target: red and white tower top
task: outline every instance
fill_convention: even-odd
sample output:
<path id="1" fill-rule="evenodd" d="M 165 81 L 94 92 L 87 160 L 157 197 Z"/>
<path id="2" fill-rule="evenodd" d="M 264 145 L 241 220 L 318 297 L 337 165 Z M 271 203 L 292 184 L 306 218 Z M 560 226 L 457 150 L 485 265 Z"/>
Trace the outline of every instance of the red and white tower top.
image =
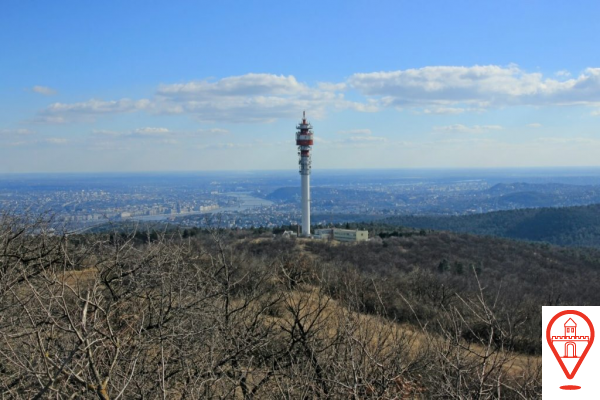
<path id="1" fill-rule="evenodd" d="M 310 151 L 313 144 L 313 133 L 312 126 L 306 119 L 305 112 L 304 110 L 303 115 L 301 123 L 297 125 L 296 140 L 296 144 L 298 147 L 300 159 L 299 161 L 300 171 L 300 175 L 309 175 L 311 167 Z"/>

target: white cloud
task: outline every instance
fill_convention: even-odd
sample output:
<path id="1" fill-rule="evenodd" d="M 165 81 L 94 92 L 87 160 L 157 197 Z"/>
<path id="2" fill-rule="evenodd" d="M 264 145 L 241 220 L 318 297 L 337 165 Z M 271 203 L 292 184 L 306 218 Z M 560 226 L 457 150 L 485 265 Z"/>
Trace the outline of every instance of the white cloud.
<path id="1" fill-rule="evenodd" d="M 433 126 L 434 131 L 442 132 L 446 132 L 455 133 L 453 132 L 461 133 L 478 134 L 487 132 L 492 131 L 502 130 L 504 128 L 499 125 L 478 125 L 468 126 L 461 124 L 453 124 L 455 125 L 439 126 Z"/>
<path id="2" fill-rule="evenodd" d="M 175 135 L 168 128 L 158 127 L 144 127 L 126 131 L 100 130 L 92 130 L 93 135 L 107 139 L 111 138 L 114 139 L 150 139 L 175 140 L 173 139 L 168 139 Z"/>
<path id="3" fill-rule="evenodd" d="M 42 110 L 34 121 L 42 123 L 61 123 L 84 119 L 92 119 L 99 115 L 126 113 L 144 110 L 156 114 L 180 114 L 192 116 L 202 121 L 253 122 L 271 122 L 281 118 L 298 118 L 305 109 L 310 118 L 322 118 L 329 109 L 351 109 L 368 112 L 376 110 L 376 102 L 369 100 L 361 103 L 346 100 L 340 91 L 345 88 L 345 83 L 320 83 L 315 88 L 297 81 L 293 75 L 251 74 L 228 77 L 215 81 L 197 81 L 175 84 L 163 84 L 158 87 L 155 97 L 151 99 L 134 100 L 126 98 L 120 100 L 108 101 L 94 99 L 77 103 L 54 103 Z"/>
<path id="4" fill-rule="evenodd" d="M 386 142 L 387 138 L 383 137 L 369 136 L 352 136 L 346 140 L 353 142 Z"/>
<path id="5" fill-rule="evenodd" d="M 600 107 L 600 68 L 589 68 L 575 78 L 568 78 L 563 72 L 559 77 L 545 77 L 540 72 L 529 73 L 516 66 L 478 65 L 469 67 L 457 66 L 429 66 L 421 68 L 384 72 L 356 73 L 344 82 L 321 82 L 311 86 L 297 80 L 294 76 L 252 73 L 218 79 L 159 85 L 153 98 L 135 100 L 127 98 L 106 101 L 95 99 L 74 103 L 54 103 L 39 112 L 33 122 L 46 123 L 61 123 L 92 120 L 99 116 L 144 111 L 153 114 L 187 115 L 201 121 L 213 122 L 218 121 L 249 123 L 267 123 L 283 118 L 298 118 L 305 109 L 310 119 L 320 119 L 333 110 L 352 110 L 362 112 L 373 112 L 389 107 L 400 109 L 411 108 L 414 112 L 433 115 L 456 115 L 466 112 L 481 112 L 490 107 L 583 105 L 596 108 Z M 354 89 L 352 102 L 344 95 Z M 363 97 L 354 101 L 357 93 Z"/>
<path id="6" fill-rule="evenodd" d="M 16 135 L 8 136 L 9 141 L 3 142 L 2 146 L 16 147 L 17 146 L 30 146 L 42 144 L 46 144 L 59 145 L 65 144 L 69 141 L 65 138 L 56 137 L 42 138 L 31 138 L 29 133 L 24 136 Z"/>
<path id="7" fill-rule="evenodd" d="M 452 107 L 436 107 L 430 109 L 428 108 L 423 110 L 423 113 L 426 114 L 449 115 L 451 115 L 460 114 L 466 111 L 464 108 Z"/>
<path id="8" fill-rule="evenodd" d="M 255 143 L 234 143 L 228 142 L 230 143 L 220 143 L 204 145 L 199 145 L 195 147 L 202 150 L 209 149 L 228 149 L 245 148 L 249 148 L 253 147 L 257 144 Z"/>
<path id="9" fill-rule="evenodd" d="M 61 103 L 54 103 L 45 109 L 49 113 L 71 113 L 94 114 L 105 114 L 126 113 L 136 111 L 147 108 L 151 101 L 145 99 L 139 100 L 134 100 L 125 98 L 118 100 L 106 101 L 94 99 L 84 102 L 67 104 Z"/>
<path id="10" fill-rule="evenodd" d="M 380 105 L 396 107 L 428 107 L 431 113 L 432 106 L 454 108 L 475 107 L 482 108 L 521 105 L 572 105 L 579 104 L 592 105 L 600 101 L 600 68 L 588 68 L 576 78 L 562 81 L 543 77 L 542 73 L 528 73 L 513 65 L 506 67 L 489 65 L 468 67 L 452 66 L 432 66 L 420 68 L 387 72 L 360 73 L 352 75 L 349 80 L 349 85 L 365 95 L 376 98 Z"/>
<path id="11" fill-rule="evenodd" d="M 315 137 L 315 141 L 319 143 L 322 147 L 345 148 L 362 148 L 367 147 L 380 146 L 384 143 L 389 142 L 388 138 L 384 137 L 374 136 L 362 134 L 351 136 L 342 138 L 344 139 L 332 140 L 327 140 L 319 137 Z"/>
<path id="12" fill-rule="evenodd" d="M 12 147 L 22 146 L 29 145 L 35 143 L 35 141 L 13 141 L 15 142 L 3 143 L 3 146 Z"/>
<path id="13" fill-rule="evenodd" d="M 600 116 L 600 109 L 599 109 L 592 111 L 590 114 L 593 116 Z"/>
<path id="14" fill-rule="evenodd" d="M 360 135 L 358 136 L 371 135 L 372 133 L 373 132 L 369 129 L 354 129 L 352 130 L 342 130 L 337 132 L 338 134 L 347 135 Z"/>
<path id="15" fill-rule="evenodd" d="M 118 138 L 171 138 L 170 143 L 175 143 L 175 137 L 180 138 L 188 138 L 209 135 L 224 135 L 229 134 L 229 130 L 220 128 L 200 129 L 193 131 L 174 131 L 164 127 L 144 127 L 126 131 L 102 130 L 93 130 L 92 134 L 97 136 Z"/>
<path id="16" fill-rule="evenodd" d="M 178 84 L 162 85 L 158 88 L 156 100 L 153 105 L 153 112 L 168 114 L 189 114 L 203 121 L 254 122 L 271 122 L 277 119 L 299 117 L 301 110 L 306 110 L 310 118 L 322 118 L 328 108 L 351 108 L 361 111 L 368 111 L 370 106 L 345 100 L 343 94 L 337 92 L 344 88 L 344 84 L 320 84 L 315 88 L 297 81 L 295 77 L 269 74 L 251 74 L 224 78 L 213 82 L 201 81 Z"/>
<path id="17" fill-rule="evenodd" d="M 53 103 L 41 111 L 39 116 L 33 121 L 43 123 L 63 123 L 70 122 L 74 120 L 88 119 L 100 115 L 104 115 L 125 113 L 129 113 L 145 109 L 150 105 L 150 101 L 145 99 L 135 100 L 124 98 L 125 99 L 107 101 L 92 99 L 84 102 L 72 103 Z"/>
<path id="18" fill-rule="evenodd" d="M 170 136 L 173 134 L 168 128 L 158 127 L 144 127 L 126 131 L 100 130 L 93 130 L 92 133 L 97 136 L 105 137 L 122 138 L 161 138 Z"/>
<path id="19" fill-rule="evenodd" d="M 145 137 L 146 136 L 163 136 L 171 134 L 170 130 L 166 128 L 156 127 L 146 127 L 144 128 L 140 128 L 136 129 L 130 133 L 130 135 L 137 136 Z"/>
<path id="20" fill-rule="evenodd" d="M 348 84 L 344 83 L 336 83 L 324 82 L 320 82 L 317 84 L 317 88 L 321 90 L 328 91 L 342 91 L 346 90 Z"/>
<path id="21" fill-rule="evenodd" d="M 50 144 L 64 144 L 68 142 L 68 140 L 64 138 L 60 138 L 52 137 L 53 138 L 48 138 L 43 141 Z"/>
<path id="22" fill-rule="evenodd" d="M 571 77 L 571 73 L 569 71 L 565 70 L 560 70 L 555 73 L 555 76 L 563 78 L 567 78 Z"/>
<path id="23" fill-rule="evenodd" d="M 31 135 L 36 133 L 28 129 L 19 128 L 17 129 L 0 129 L 0 135 L 5 136 L 20 136 Z"/>
<path id="24" fill-rule="evenodd" d="M 121 132 L 109 130 L 94 130 L 91 132 L 95 135 L 102 136 L 114 137 L 116 136 L 120 136 L 124 133 Z"/>
<path id="25" fill-rule="evenodd" d="M 158 90 L 158 94 L 171 97 L 171 96 L 180 97 L 188 96 L 195 99 L 204 98 L 212 98 L 215 96 L 237 96 L 274 95 L 286 95 L 295 94 L 309 90 L 307 86 L 298 82 L 294 76 L 289 76 L 266 74 L 257 74 L 251 73 L 240 76 L 235 76 L 224 78 L 215 82 L 203 81 L 191 82 L 180 84 L 161 85 Z"/>
<path id="26" fill-rule="evenodd" d="M 46 96 L 50 96 L 55 94 L 58 92 L 57 91 L 51 88 L 46 86 L 42 86 L 36 85 L 31 88 L 32 91 Z"/>
<path id="27" fill-rule="evenodd" d="M 71 121 L 68 120 L 68 119 L 63 116 L 55 115 L 39 115 L 33 119 L 28 122 L 31 122 L 37 124 L 63 124 Z"/>
<path id="28" fill-rule="evenodd" d="M 539 128 L 543 126 L 541 123 L 529 123 L 531 124 L 527 124 L 526 126 L 532 128 Z"/>
<path id="29" fill-rule="evenodd" d="M 230 133 L 229 130 L 220 128 L 212 128 L 208 129 L 198 129 L 195 133 L 202 135 L 206 134 L 213 135 L 226 135 Z"/>
<path id="30" fill-rule="evenodd" d="M 476 136 L 469 136 L 467 137 L 463 136 L 461 137 L 448 137 L 441 140 L 432 141 L 426 144 L 427 146 L 442 145 L 461 146 L 482 145 L 496 145 L 502 143 L 498 140 L 486 137 Z"/>

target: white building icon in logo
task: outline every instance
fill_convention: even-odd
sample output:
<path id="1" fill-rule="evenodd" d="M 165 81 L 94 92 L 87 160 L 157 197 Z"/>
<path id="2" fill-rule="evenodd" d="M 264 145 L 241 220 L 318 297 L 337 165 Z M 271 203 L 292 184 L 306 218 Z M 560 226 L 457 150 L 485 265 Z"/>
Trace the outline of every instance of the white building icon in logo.
<path id="1" fill-rule="evenodd" d="M 585 349 L 589 340 L 589 336 L 577 336 L 576 332 L 577 326 L 576 322 L 570 317 L 564 324 L 564 336 L 552 336 L 552 343 L 559 354 L 565 354 L 560 357 L 563 358 L 578 358 L 577 346 L 581 350 L 579 354 Z"/>

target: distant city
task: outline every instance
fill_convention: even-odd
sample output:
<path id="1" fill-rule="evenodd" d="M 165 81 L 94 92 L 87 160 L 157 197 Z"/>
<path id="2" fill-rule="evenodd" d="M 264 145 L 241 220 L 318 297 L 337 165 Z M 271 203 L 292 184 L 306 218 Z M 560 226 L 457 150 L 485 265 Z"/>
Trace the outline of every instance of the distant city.
<path id="1" fill-rule="evenodd" d="M 271 227 L 300 224 L 300 185 L 297 171 L 223 172 L 116 174 L 16 174 L 0 176 L 0 206 L 3 212 L 39 214 L 44 212 L 52 215 L 55 221 L 71 229 L 86 229 L 117 221 L 167 221 L 178 225 L 200 227 L 217 223 L 228 228 Z M 314 226 L 327 226 L 333 223 L 367 221 L 398 215 L 464 215 L 519 208 L 558 207 L 600 203 L 600 168 L 565 168 L 560 169 L 446 170 L 344 170 L 314 171 L 311 206 Z"/>

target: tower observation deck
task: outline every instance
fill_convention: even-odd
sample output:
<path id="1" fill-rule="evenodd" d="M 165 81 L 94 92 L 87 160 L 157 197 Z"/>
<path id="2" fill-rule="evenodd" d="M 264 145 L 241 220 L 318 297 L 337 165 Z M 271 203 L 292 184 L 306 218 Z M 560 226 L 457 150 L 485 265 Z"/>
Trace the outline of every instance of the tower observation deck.
<path id="1" fill-rule="evenodd" d="M 313 144 L 313 133 L 312 126 L 306 119 L 305 112 L 303 112 L 303 117 L 301 123 L 296 126 L 296 145 L 298 146 L 299 164 L 299 172 L 301 176 L 301 187 L 302 223 L 302 236 L 310 236 L 310 185 L 311 163 L 311 156 L 310 152 Z"/>

